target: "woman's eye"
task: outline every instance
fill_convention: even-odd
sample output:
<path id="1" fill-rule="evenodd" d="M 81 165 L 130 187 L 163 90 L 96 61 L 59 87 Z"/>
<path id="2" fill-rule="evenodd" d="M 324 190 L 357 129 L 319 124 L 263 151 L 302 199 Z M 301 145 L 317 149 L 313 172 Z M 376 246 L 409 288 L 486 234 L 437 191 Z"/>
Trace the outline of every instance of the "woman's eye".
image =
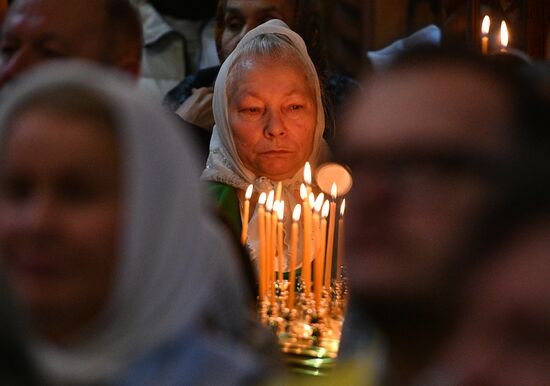
<path id="1" fill-rule="evenodd" d="M 247 107 L 242 109 L 241 108 L 241 112 L 247 114 L 253 114 L 253 115 L 261 113 L 261 108 L 259 107 Z"/>
<path id="2" fill-rule="evenodd" d="M 300 110 L 304 108 L 304 106 L 299 104 L 293 104 L 289 106 L 289 110 L 292 111 L 296 111 Z"/>

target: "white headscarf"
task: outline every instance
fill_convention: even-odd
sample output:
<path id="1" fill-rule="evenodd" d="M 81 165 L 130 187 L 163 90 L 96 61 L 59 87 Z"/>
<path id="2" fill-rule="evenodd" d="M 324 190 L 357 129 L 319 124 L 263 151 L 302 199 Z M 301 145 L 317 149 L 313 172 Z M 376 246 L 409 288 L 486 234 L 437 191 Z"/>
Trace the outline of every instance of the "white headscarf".
<path id="1" fill-rule="evenodd" d="M 280 20 L 273 19 L 248 32 L 241 40 L 235 49 L 223 63 L 215 83 L 213 101 L 214 118 L 216 123 L 213 129 L 206 169 L 202 173 L 201 180 L 220 182 L 238 189 L 245 190 L 249 184 L 253 184 L 256 191 L 267 191 L 276 187 L 276 182 L 271 181 L 265 177 L 256 175 L 244 166 L 237 152 L 232 129 L 229 123 L 227 85 L 230 71 L 240 56 L 241 51 L 256 37 L 266 34 L 280 34 L 288 38 L 297 53 L 297 59 L 302 62 L 314 86 L 317 109 L 317 116 L 314 134 L 312 151 L 309 160 L 313 167 L 318 164 L 321 159 L 328 151 L 325 143 L 322 137 L 325 125 L 325 118 L 319 79 L 314 65 L 308 54 L 306 45 L 301 37 Z M 299 169 L 293 177 L 283 182 L 283 197 L 285 201 L 285 230 L 290 227 L 292 211 L 296 203 L 295 194 L 303 180 L 303 168 Z M 254 211 L 250 221 L 249 242 L 252 258 L 257 258 L 257 238 L 255 234 L 257 217 Z"/>
<path id="2" fill-rule="evenodd" d="M 38 91 L 61 85 L 77 85 L 94 92 L 111 107 L 117 122 L 117 134 L 122 163 L 122 232 L 119 242 L 119 259 L 111 296 L 103 312 L 90 328 L 86 337 L 70 347 L 58 347 L 37 339 L 32 348 L 42 370 L 54 384 L 84 385 L 109 384 L 133 362 L 168 342 L 173 342 L 186 333 L 203 328 L 205 319 L 213 321 L 223 337 L 236 346 L 242 344 L 234 338 L 251 328 L 247 294 L 242 287 L 244 279 L 236 264 L 237 258 L 226 234 L 213 219 L 202 203 L 198 166 L 195 161 L 193 150 L 177 126 L 153 100 L 140 96 L 128 82 L 120 80 L 121 74 L 109 74 L 97 68 L 81 64 L 67 63 L 46 67 L 28 76 L 12 91 L 10 101 L 0 116 L 3 126 L 15 108 Z M 5 136 L 6 128 L 0 129 L 1 138 Z M 210 371 L 216 372 L 215 360 Z"/>

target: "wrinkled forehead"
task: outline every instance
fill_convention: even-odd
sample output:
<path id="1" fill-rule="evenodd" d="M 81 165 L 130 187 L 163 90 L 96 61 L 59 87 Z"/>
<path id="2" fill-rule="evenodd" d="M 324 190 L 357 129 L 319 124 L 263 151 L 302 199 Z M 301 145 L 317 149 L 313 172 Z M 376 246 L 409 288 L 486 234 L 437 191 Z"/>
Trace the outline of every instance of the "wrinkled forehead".
<path id="1" fill-rule="evenodd" d="M 357 146 L 366 146 L 385 147 L 389 149 L 418 145 L 454 145 L 473 146 L 496 150 L 508 147 L 511 137 L 507 132 L 510 122 L 511 100 L 504 87 L 481 73 L 458 66 L 435 66 L 419 68 L 407 68 L 396 70 L 370 80 L 366 83 L 364 92 L 356 99 L 351 119 L 346 126 L 348 143 Z"/>
<path id="2" fill-rule="evenodd" d="M 304 82 L 314 96 L 315 87 L 312 76 L 316 75 L 308 73 L 307 67 L 293 50 L 289 47 L 280 52 L 275 52 L 266 54 L 252 53 L 244 53 L 236 57 L 229 69 L 226 88 L 229 90 L 234 88 L 241 81 L 252 71 L 259 72 L 270 69 L 277 68 L 288 69 L 304 78 Z"/>

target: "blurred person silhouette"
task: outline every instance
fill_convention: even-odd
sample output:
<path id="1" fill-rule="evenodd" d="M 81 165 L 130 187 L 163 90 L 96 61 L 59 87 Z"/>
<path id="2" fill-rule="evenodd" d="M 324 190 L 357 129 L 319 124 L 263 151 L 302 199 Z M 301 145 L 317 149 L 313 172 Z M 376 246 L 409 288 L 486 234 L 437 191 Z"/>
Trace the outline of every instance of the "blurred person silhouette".
<path id="1" fill-rule="evenodd" d="M 354 183 L 350 197 L 349 234 L 346 251 L 352 300 L 341 346 L 343 357 L 350 356 L 356 351 L 368 350 L 371 344 L 378 341 L 375 330 L 382 333 L 385 348 L 381 372 L 384 385 L 407 385 L 428 364 L 442 338 L 449 330 L 454 311 L 449 305 L 445 274 L 466 234 L 488 206 L 501 197 L 507 169 L 517 160 L 527 156 L 539 145 L 542 153 L 549 148 L 537 139 L 544 136 L 539 126 L 535 127 L 536 117 L 526 114 L 526 105 L 532 100 L 515 73 L 494 68 L 483 58 L 453 49 L 419 48 L 397 60 L 387 69 L 364 82 L 364 91 L 358 96 L 336 149 L 337 157 L 350 166 L 354 175 Z"/>
<path id="2" fill-rule="evenodd" d="M 454 281 L 459 283 L 460 295 L 457 302 L 461 307 L 460 317 L 452 333 L 444 345 L 434 367 L 422 381 L 421 385 L 460 386 L 537 386 L 550 385 L 550 339 L 548 329 L 550 321 L 550 211 L 548 173 L 545 178 L 520 185 L 512 198 L 498 208 L 474 230 L 468 256 L 470 260 L 454 273 Z"/>
<path id="3" fill-rule="evenodd" d="M 194 73 L 203 68 L 207 68 L 219 64 L 215 42 L 215 26 L 216 0 L 196 1 L 162 0 L 131 0 L 140 13 L 143 28 L 144 42 L 142 53 L 142 69 L 139 82 L 139 86 L 155 93 L 161 102 L 165 94 L 174 87 L 188 75 Z"/>
<path id="4" fill-rule="evenodd" d="M 10 5 L 2 27 L 0 42 L 0 87 L 35 65 L 46 61 L 76 58 L 94 62 L 119 69 L 137 77 L 140 71 L 141 41 L 141 27 L 138 14 L 128 0 L 86 0 L 82 1 L 44 0 L 17 0 Z"/>
<path id="5" fill-rule="evenodd" d="M 259 257 L 258 213 L 256 203 L 259 193 L 275 189 L 280 181 L 282 188 L 281 199 L 285 201 L 285 229 L 290 232 L 293 207 L 300 202 L 299 187 L 303 180 L 304 164 L 309 161 L 313 168 L 326 157 L 326 144 L 322 137 L 325 120 L 319 80 L 303 40 L 280 20 L 275 19 L 262 24 L 246 34 L 223 64 L 215 84 L 213 105 L 216 123 L 214 127 L 207 164 L 200 179 L 208 182 L 217 204 L 225 216 L 232 224 L 235 234 L 240 237 L 242 229 L 241 209 L 245 199 L 245 191 L 251 183 L 255 192 L 251 202 L 251 213 L 247 245 L 254 260 Z"/>
<path id="6" fill-rule="evenodd" d="M 55 385 L 89 385 L 105 384 L 138 385 L 215 384 L 238 385 L 255 384 L 276 369 L 278 349 L 270 337 L 253 319 L 252 304 L 228 232 L 216 222 L 204 200 L 198 180 L 199 172 L 193 151 L 161 107 L 135 92 L 132 82 L 122 80 L 120 75 L 84 64 L 64 62 L 39 69 L 20 81 L 0 114 L 0 211 L 0 258 L 5 267 L 7 281 L 31 326 L 30 351 L 46 381 Z"/>
<path id="7" fill-rule="evenodd" d="M 240 40 L 250 31 L 261 24 L 272 19 L 279 19 L 284 22 L 304 40 L 310 57 L 315 65 L 320 82 L 325 108 L 326 119 L 325 138 L 331 140 L 334 135 L 335 120 L 342 106 L 346 104 L 347 96 L 358 88 L 357 81 L 329 69 L 322 37 L 321 6 L 320 2 L 313 0 L 219 0 L 216 18 L 216 42 L 219 58 L 222 63 L 235 48 Z M 193 127 L 192 131 L 205 161 L 208 153 L 208 147 L 214 123 L 214 114 L 212 110 L 213 86 L 221 66 L 209 67 L 189 76 L 166 95 L 165 105 Z"/>

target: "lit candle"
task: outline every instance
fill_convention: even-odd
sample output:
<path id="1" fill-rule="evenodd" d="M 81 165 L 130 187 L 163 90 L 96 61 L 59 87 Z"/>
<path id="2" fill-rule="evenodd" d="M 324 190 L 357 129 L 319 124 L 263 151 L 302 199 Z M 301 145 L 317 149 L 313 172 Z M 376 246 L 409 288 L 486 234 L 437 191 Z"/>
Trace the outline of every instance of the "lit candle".
<path id="1" fill-rule="evenodd" d="M 296 276 L 297 246 L 298 240 L 298 223 L 300 220 L 301 212 L 301 208 L 300 204 L 297 204 L 294 209 L 293 214 L 293 221 L 291 233 L 290 265 L 290 274 L 288 304 L 288 309 L 293 309 L 294 307 L 295 288 Z"/>
<path id="2" fill-rule="evenodd" d="M 283 229 L 284 209 L 285 205 L 284 201 L 279 202 L 277 214 L 278 214 L 277 234 L 278 246 L 277 245 L 278 253 L 278 279 L 281 284 L 283 282 L 284 262 L 284 250 L 283 245 L 284 240 Z"/>
<path id="3" fill-rule="evenodd" d="M 273 240 L 272 239 L 272 213 L 274 198 L 274 192 L 275 191 L 271 190 L 268 195 L 265 207 L 266 208 L 265 217 L 265 227 L 266 249 L 265 247 L 266 255 L 266 271 L 265 273 L 266 277 L 267 291 L 269 291 L 272 284 L 271 280 L 272 260 L 272 252 L 271 254 Z"/>
<path id="4" fill-rule="evenodd" d="M 275 297 L 275 290 L 276 272 L 277 268 L 275 258 L 276 260 L 277 235 L 277 226 L 278 212 L 279 202 L 275 201 L 273 205 L 272 215 L 271 238 L 270 262 L 271 266 L 270 275 L 270 281 L 272 288 L 272 294 L 273 300 Z"/>
<path id="5" fill-rule="evenodd" d="M 317 306 L 320 304 L 321 297 L 323 284 L 323 267 L 324 257 L 321 253 L 321 238 L 322 236 L 320 226 L 320 213 L 324 200 L 324 194 L 320 193 L 314 203 L 313 223 L 315 252 L 315 256 L 314 265 L 315 269 L 314 276 L 314 296 Z"/>
<path id="6" fill-rule="evenodd" d="M 331 281 L 332 268 L 333 246 L 334 239 L 335 221 L 336 202 L 337 192 L 337 187 L 335 183 L 333 183 L 331 189 L 331 193 L 332 199 L 330 203 L 330 210 L 328 227 L 327 244 L 325 262 L 325 286 L 330 287 Z"/>
<path id="7" fill-rule="evenodd" d="M 250 199 L 252 195 L 253 188 L 252 184 L 248 186 L 248 187 L 245 194 L 245 199 L 243 213 L 242 224 L 241 245 L 245 245 L 247 237 L 248 228 L 249 220 L 249 215 Z"/>
<path id="8" fill-rule="evenodd" d="M 329 200 L 326 200 L 323 205 L 322 210 L 321 229 L 320 234 L 321 232 L 321 252 L 323 256 L 323 263 L 325 263 L 325 259 L 324 258 L 326 248 L 327 228 L 327 219 L 329 215 L 330 208 L 330 204 Z M 321 271 L 322 273 L 322 269 L 321 267 Z"/>
<path id="9" fill-rule="evenodd" d="M 259 229 L 260 249 L 259 274 L 259 279 L 260 299 L 263 299 L 266 295 L 266 251 L 265 228 L 265 210 L 264 206 L 266 201 L 266 195 L 264 191 L 260 196 L 258 201 L 259 205 L 258 214 L 258 225 Z"/>
<path id="10" fill-rule="evenodd" d="M 488 54 L 489 44 L 489 40 L 488 35 L 490 31 L 490 17 L 487 15 L 483 18 L 481 30 L 482 34 L 481 46 L 483 55 L 487 55 Z"/>
<path id="11" fill-rule="evenodd" d="M 306 297 L 310 295 L 311 287 L 311 246 L 312 226 L 311 209 L 309 203 L 309 194 L 305 194 L 307 195 L 303 198 L 303 216 L 304 220 L 303 241 L 303 248 L 302 271 L 302 279 L 304 283 Z"/>
<path id="12" fill-rule="evenodd" d="M 501 48 L 501 52 L 506 52 L 509 42 L 509 34 L 507 26 L 505 21 L 502 21 L 501 25 L 500 34 Z"/>
<path id="13" fill-rule="evenodd" d="M 338 241 L 337 264 L 337 279 L 340 279 L 342 274 L 343 261 L 344 241 L 344 217 L 346 204 L 346 200 L 343 198 L 340 208 L 340 215 L 338 227 Z"/>

